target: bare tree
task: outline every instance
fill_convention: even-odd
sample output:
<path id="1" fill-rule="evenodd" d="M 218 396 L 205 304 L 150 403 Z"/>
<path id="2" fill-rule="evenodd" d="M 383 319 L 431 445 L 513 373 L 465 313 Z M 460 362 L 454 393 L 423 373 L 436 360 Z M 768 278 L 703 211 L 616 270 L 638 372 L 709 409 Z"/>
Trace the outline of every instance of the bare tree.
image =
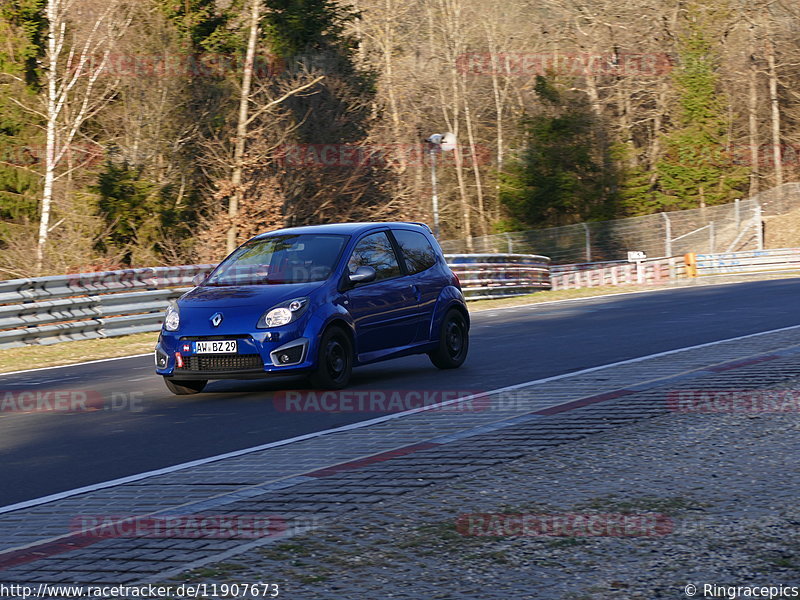
<path id="1" fill-rule="evenodd" d="M 52 229 L 50 222 L 55 182 L 69 174 L 70 170 L 60 170 L 84 124 L 111 103 L 114 87 L 114 77 L 105 77 L 114 44 L 128 25 L 123 3 L 117 0 L 79 3 L 75 0 L 47 0 L 46 11 L 48 25 L 45 64 L 45 79 L 46 87 L 44 112 L 40 113 L 46 124 L 46 149 L 44 159 L 44 176 L 36 259 L 36 273 L 41 272 L 48 236 Z"/>
<path id="2" fill-rule="evenodd" d="M 262 0 L 252 0 L 250 18 L 248 44 L 242 78 L 239 106 L 238 120 L 234 145 L 233 170 L 231 180 L 232 188 L 232 194 L 229 200 L 229 215 L 231 222 L 227 235 L 227 253 L 232 252 L 236 247 L 236 222 L 242 195 L 241 187 L 243 166 L 242 162 L 244 155 L 247 136 L 252 79 L 261 12 Z"/>

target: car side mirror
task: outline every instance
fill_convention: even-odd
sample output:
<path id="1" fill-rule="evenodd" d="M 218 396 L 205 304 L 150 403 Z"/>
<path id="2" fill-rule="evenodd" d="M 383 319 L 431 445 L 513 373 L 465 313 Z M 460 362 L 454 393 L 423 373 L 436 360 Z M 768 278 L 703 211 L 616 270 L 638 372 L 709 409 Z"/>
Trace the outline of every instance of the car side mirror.
<path id="1" fill-rule="evenodd" d="M 203 272 L 196 274 L 193 278 L 192 277 L 191 284 L 196 287 L 202 284 L 206 279 L 209 273 Z"/>
<path id="2" fill-rule="evenodd" d="M 348 278 L 349 282 L 353 285 L 361 283 L 367 283 L 375 280 L 377 276 L 376 270 L 370 266 L 359 266 L 354 273 L 349 274 Z"/>

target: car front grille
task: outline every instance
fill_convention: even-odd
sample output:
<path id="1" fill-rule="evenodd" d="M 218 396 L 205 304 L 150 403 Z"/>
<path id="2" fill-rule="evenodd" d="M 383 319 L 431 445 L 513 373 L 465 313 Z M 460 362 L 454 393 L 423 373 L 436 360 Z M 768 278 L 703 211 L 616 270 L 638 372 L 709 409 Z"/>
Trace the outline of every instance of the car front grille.
<path id="1" fill-rule="evenodd" d="M 232 354 L 230 355 L 197 355 L 184 358 L 185 369 L 193 371 L 242 371 L 263 369 L 263 363 L 259 354 Z"/>

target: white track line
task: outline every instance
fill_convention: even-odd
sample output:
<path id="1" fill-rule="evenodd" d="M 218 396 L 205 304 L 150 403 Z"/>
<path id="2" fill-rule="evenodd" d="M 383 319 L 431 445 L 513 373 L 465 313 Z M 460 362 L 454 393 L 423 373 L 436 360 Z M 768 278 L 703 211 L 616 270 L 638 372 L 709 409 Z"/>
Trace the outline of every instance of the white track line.
<path id="1" fill-rule="evenodd" d="M 335 433 L 361 428 L 425 411 L 443 407 L 454 403 L 518 389 L 530 386 L 568 378 L 619 366 L 626 365 L 689 351 L 781 332 L 800 329 L 800 325 L 796 325 L 676 349 L 652 354 L 558 375 L 521 383 L 439 403 L 413 409 L 347 425 L 252 447 L 179 464 L 168 467 L 95 484 L 6 506 L 0 508 L 0 514 L 28 508 L 85 493 L 129 483 L 185 469 L 293 443 Z"/>
<path id="2" fill-rule="evenodd" d="M 38 368 L 0 373 L 0 378 L 5 376 L 54 369 L 73 367 L 106 362 L 146 356 L 151 356 L 152 352 L 145 353 L 111 358 L 93 360 L 84 362 Z"/>

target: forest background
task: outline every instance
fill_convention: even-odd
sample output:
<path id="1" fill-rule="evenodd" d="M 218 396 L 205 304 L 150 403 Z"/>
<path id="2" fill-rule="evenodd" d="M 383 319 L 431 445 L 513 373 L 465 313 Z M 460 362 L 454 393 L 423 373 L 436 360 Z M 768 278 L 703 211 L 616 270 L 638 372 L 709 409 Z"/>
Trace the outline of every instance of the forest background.
<path id="1" fill-rule="evenodd" d="M 3 0 L 0 9 L 0 279 L 128 267 L 215 262 L 253 234 L 285 226 L 356 220 L 407 220 L 431 222 L 431 134 L 453 132 L 458 140 L 454 150 L 437 154 L 442 240 L 557 226 L 723 204 L 798 179 L 800 155 L 800 6 L 788 0 L 507 0 L 350 0 Z"/>

